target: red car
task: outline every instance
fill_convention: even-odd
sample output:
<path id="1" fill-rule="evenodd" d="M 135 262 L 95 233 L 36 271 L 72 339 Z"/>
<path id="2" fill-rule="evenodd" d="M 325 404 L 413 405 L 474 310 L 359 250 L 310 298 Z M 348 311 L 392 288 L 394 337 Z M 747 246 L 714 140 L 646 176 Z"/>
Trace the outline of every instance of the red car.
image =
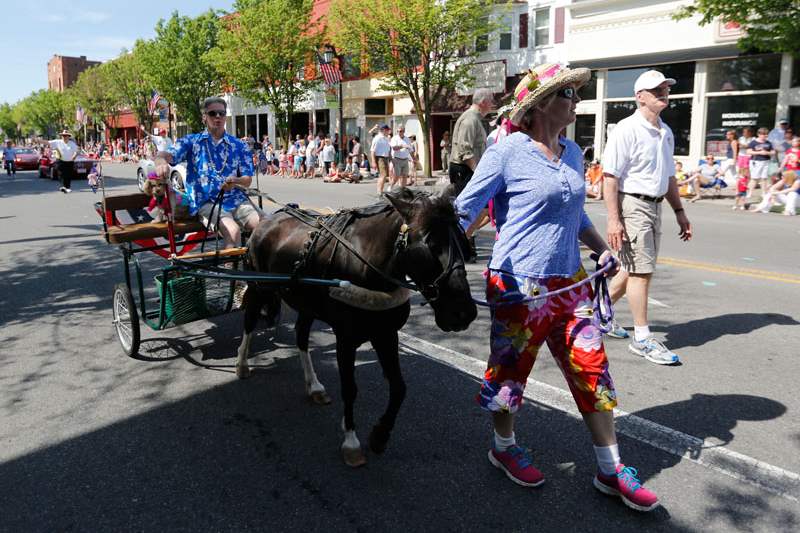
<path id="1" fill-rule="evenodd" d="M 39 160 L 39 178 L 48 178 L 55 180 L 59 178 L 56 166 L 56 160 L 47 155 L 43 155 Z M 93 165 L 96 160 L 83 155 L 78 155 L 75 161 L 75 178 L 81 178 L 86 176 L 90 171 Z"/>
<path id="2" fill-rule="evenodd" d="M 39 155 L 36 150 L 29 148 L 16 148 L 15 166 L 16 170 L 36 170 L 39 166 Z"/>

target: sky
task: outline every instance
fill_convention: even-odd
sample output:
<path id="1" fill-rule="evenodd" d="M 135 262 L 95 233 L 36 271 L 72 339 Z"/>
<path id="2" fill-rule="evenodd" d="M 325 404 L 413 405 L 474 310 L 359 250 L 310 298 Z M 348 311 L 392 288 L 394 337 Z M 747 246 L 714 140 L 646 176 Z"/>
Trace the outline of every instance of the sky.
<path id="1" fill-rule="evenodd" d="M 135 0 L 131 2 L 87 0 L 0 0 L 2 28 L 0 32 L 0 50 L 3 56 L 3 73 L 0 77 L 0 103 L 15 103 L 34 91 L 47 88 L 47 63 L 54 55 L 77 56 L 86 55 L 87 59 L 104 61 L 118 56 L 123 48 L 130 49 L 137 38 L 154 38 L 154 27 L 159 19 L 170 17 L 172 12 L 177 10 L 181 15 L 195 16 L 211 8 L 230 11 L 234 0 Z"/>

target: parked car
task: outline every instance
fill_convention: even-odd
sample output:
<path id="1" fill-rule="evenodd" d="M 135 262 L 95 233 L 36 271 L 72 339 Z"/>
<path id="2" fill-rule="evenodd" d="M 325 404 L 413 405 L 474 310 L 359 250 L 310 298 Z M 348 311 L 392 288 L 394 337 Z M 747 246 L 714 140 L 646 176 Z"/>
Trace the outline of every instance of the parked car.
<path id="1" fill-rule="evenodd" d="M 59 178 L 56 166 L 56 162 L 57 160 L 47 155 L 43 155 L 39 160 L 39 178 L 48 178 L 54 180 Z M 96 160 L 80 153 L 75 160 L 75 170 L 76 178 L 87 176 Z"/>
<path id="2" fill-rule="evenodd" d="M 16 170 L 35 170 L 39 168 L 39 154 L 35 149 L 29 148 L 16 148 L 15 166 Z"/>
<path id="3" fill-rule="evenodd" d="M 171 167 L 170 177 L 172 188 L 181 191 L 185 190 L 186 167 L 185 163 L 181 163 Z M 147 158 L 143 158 L 139 160 L 137 168 L 137 180 L 140 191 L 143 190 L 143 186 L 149 172 L 155 171 L 155 162 Z"/>

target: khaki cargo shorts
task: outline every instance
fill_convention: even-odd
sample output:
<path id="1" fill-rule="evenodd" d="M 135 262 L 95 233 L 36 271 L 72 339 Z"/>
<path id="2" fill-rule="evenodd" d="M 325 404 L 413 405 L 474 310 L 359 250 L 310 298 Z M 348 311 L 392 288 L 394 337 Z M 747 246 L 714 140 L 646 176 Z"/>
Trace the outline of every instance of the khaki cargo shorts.
<path id="1" fill-rule="evenodd" d="M 229 211 L 221 210 L 219 205 L 214 209 L 211 229 L 216 231 L 216 227 L 218 212 L 220 218 L 229 218 L 234 220 L 240 227 L 244 229 L 246 221 L 251 215 L 256 214 L 261 218 L 262 214 L 254 205 L 246 201 L 237 206 L 234 210 Z M 209 217 L 211 213 L 213 202 L 207 202 L 200 207 L 198 212 L 204 225 L 208 225 Z"/>
<path id="2" fill-rule="evenodd" d="M 405 177 L 409 175 L 409 159 L 397 158 L 392 158 L 394 169 L 394 175 L 397 177 Z"/>
<path id="3" fill-rule="evenodd" d="M 619 253 L 619 258 L 623 269 L 630 273 L 639 274 L 649 274 L 655 271 L 661 235 L 661 211 L 662 203 L 658 203 L 640 199 L 629 195 L 619 194 L 621 218 L 628 240 L 623 240 L 622 247 Z"/>
<path id="4" fill-rule="evenodd" d="M 385 178 L 389 176 L 389 162 L 387 157 L 375 156 L 376 164 L 378 172 L 380 177 Z"/>

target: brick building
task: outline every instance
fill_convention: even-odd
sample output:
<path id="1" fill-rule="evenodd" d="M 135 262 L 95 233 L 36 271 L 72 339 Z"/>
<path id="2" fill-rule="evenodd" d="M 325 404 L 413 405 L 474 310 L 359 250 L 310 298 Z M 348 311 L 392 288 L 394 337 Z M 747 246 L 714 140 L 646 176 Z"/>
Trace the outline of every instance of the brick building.
<path id="1" fill-rule="evenodd" d="M 48 78 L 48 88 L 60 92 L 75 83 L 79 74 L 90 67 L 101 64 L 97 61 L 87 60 L 86 56 L 74 57 L 55 55 L 47 64 Z"/>

